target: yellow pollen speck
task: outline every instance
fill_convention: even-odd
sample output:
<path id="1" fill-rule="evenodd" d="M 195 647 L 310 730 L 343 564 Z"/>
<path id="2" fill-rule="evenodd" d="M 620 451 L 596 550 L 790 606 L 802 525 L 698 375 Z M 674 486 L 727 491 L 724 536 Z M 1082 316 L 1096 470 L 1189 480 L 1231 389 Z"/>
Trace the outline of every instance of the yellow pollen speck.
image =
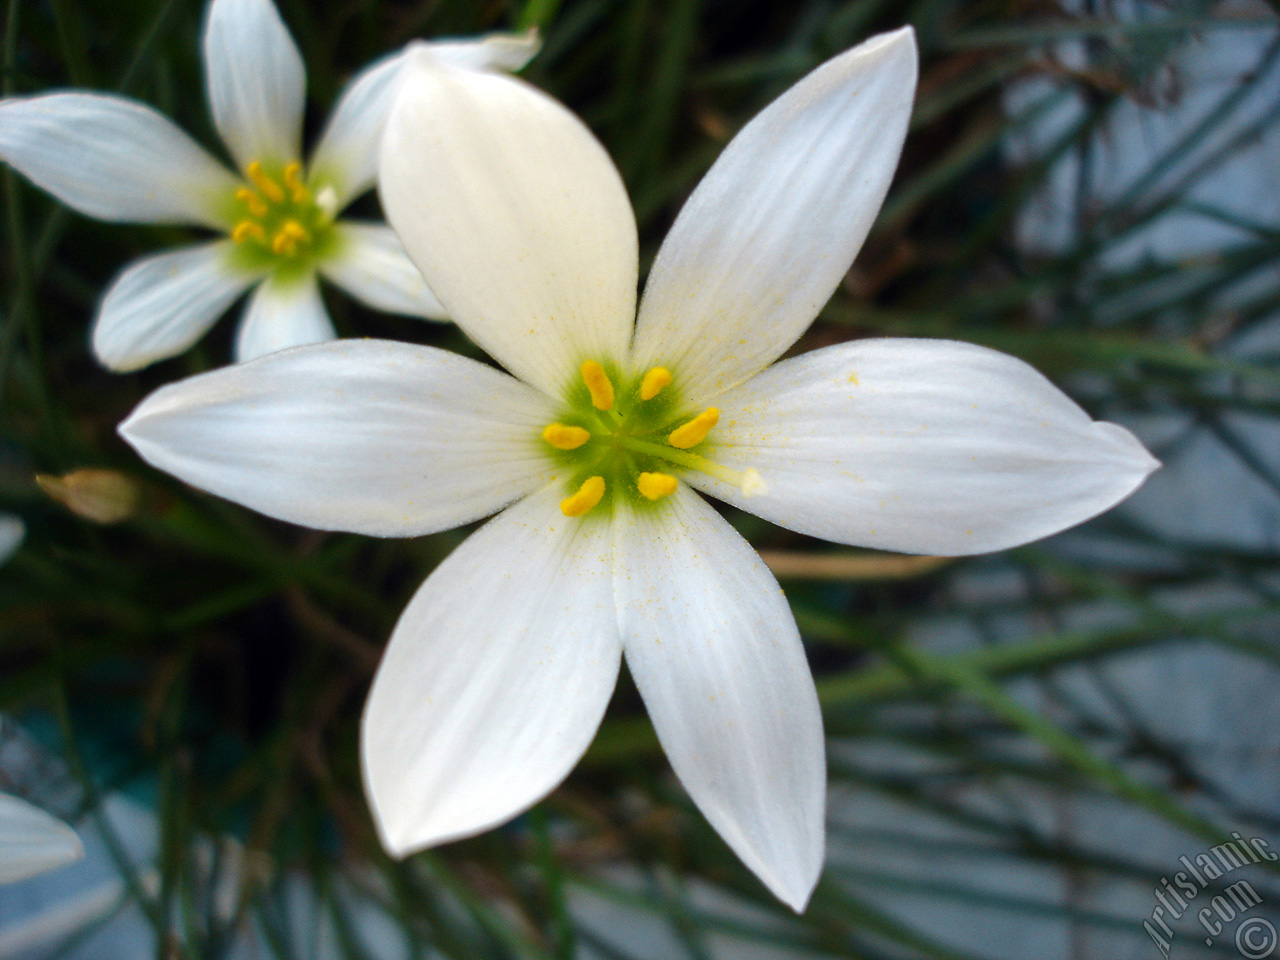
<path id="1" fill-rule="evenodd" d="M 679 449 L 688 449 L 702 442 L 717 423 L 720 411 L 712 406 L 684 425 L 671 432 L 667 440 L 670 445 Z"/>
<path id="2" fill-rule="evenodd" d="M 542 434 L 543 439 L 552 446 L 561 450 L 574 450 L 586 444 L 590 438 L 590 433 L 583 427 L 553 423 L 545 428 Z"/>
<path id="3" fill-rule="evenodd" d="M 240 243 L 253 239 L 261 243 L 266 241 L 266 233 L 260 224 L 251 220 L 241 220 L 232 231 L 233 242 Z"/>
<path id="4" fill-rule="evenodd" d="M 310 240 L 310 234 L 297 220 L 289 219 L 281 226 L 281 232 L 286 234 L 293 239 L 300 242 L 306 242 Z"/>
<path id="5" fill-rule="evenodd" d="M 269 200 L 274 203 L 282 203 L 284 199 L 284 193 L 281 187 L 265 173 L 261 163 L 253 160 L 246 168 L 246 174 L 255 187 Z"/>
<path id="6" fill-rule="evenodd" d="M 641 400 L 646 401 L 653 399 L 660 391 L 672 382 L 672 375 L 665 367 L 654 367 L 647 372 L 643 378 L 640 390 Z"/>
<path id="7" fill-rule="evenodd" d="M 581 375 L 589 391 L 592 403 L 595 408 L 602 411 L 611 409 L 614 403 L 614 388 L 608 376 L 599 363 L 590 360 L 583 363 L 581 367 Z"/>
<path id="8" fill-rule="evenodd" d="M 283 181 L 290 191 L 293 202 L 299 204 L 307 202 L 310 198 L 309 191 L 300 178 L 301 164 L 296 161 L 287 165 L 283 173 Z"/>
<path id="9" fill-rule="evenodd" d="M 677 490 L 677 478 L 669 474 L 653 472 L 641 472 L 638 477 L 637 486 L 639 491 L 645 498 L 655 501 L 663 497 L 668 496 Z"/>
<path id="10" fill-rule="evenodd" d="M 586 513 L 596 506 L 603 497 L 605 490 L 605 479 L 600 476 L 592 476 L 583 482 L 577 492 L 561 501 L 560 508 L 564 515 L 570 517 L 580 516 Z"/>
<path id="11" fill-rule="evenodd" d="M 848 378 L 848 382 L 855 385 L 859 385 L 859 381 L 856 373 L 851 372 Z"/>
<path id="12" fill-rule="evenodd" d="M 236 198 L 245 204 L 252 216 L 261 218 L 266 216 L 269 211 L 269 207 L 253 189 L 242 187 L 236 191 Z"/>

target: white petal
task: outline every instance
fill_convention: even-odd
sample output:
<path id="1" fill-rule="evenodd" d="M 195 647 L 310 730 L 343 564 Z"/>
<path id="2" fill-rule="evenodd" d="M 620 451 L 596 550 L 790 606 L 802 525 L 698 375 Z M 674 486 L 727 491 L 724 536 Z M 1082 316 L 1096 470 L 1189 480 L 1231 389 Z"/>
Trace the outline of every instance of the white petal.
<path id="1" fill-rule="evenodd" d="M 552 471 L 541 450 L 540 432 L 553 413 L 542 395 L 494 369 L 443 350 L 388 341 L 342 340 L 280 353 L 171 384 L 150 395 L 120 427 L 120 433 L 149 463 L 187 482 L 277 518 L 312 527 L 388 536 L 412 536 L 449 528 L 485 516 L 548 482 Z"/>
<path id="2" fill-rule="evenodd" d="M 25 536 L 26 528 L 21 518 L 10 514 L 0 514 L 0 564 L 7 562 L 19 548 Z"/>
<path id="3" fill-rule="evenodd" d="M 430 576 L 399 620 L 373 685 L 362 723 L 362 753 L 366 788 L 385 847 L 396 856 L 481 832 L 508 820 L 546 795 L 567 775 L 591 742 L 612 693 L 621 654 L 613 600 L 610 524 L 563 517 L 556 505 L 563 492 L 558 485 L 534 494 L 489 522 L 461 545 Z"/>
<path id="4" fill-rule="evenodd" d="M 893 177 L 911 112 L 917 69 L 914 35 L 910 27 L 874 38 L 817 68 L 766 108 L 733 139 L 685 205 L 656 258 L 641 305 L 634 350 L 636 368 L 664 364 L 686 383 L 687 400 L 695 406 L 764 368 L 786 350 L 810 324 L 841 281 L 871 227 Z"/>
<path id="5" fill-rule="evenodd" d="M 220 229 L 226 226 L 226 217 L 220 212 L 240 183 L 232 174 L 166 118 L 141 103 L 119 97 L 77 93 L 58 93 L 0 101 L 0 157 L 37 185 L 81 213 L 108 221 L 155 223 L 196 223 Z"/>
<path id="6" fill-rule="evenodd" d="M 309 171 L 310 182 L 316 192 L 328 186 L 335 190 L 338 210 L 375 183 L 379 142 L 405 53 L 396 53 L 366 68 L 348 84 L 338 101 L 312 158 Z M 494 34 L 475 40 L 430 41 L 415 45 L 427 49 L 435 57 L 450 65 L 473 69 L 520 70 L 534 55 L 541 45 L 535 30 L 521 34 Z"/>
<path id="7" fill-rule="evenodd" d="M 0 792 L 0 883 L 21 880 L 60 867 L 77 859 L 83 854 L 81 843 L 75 832 L 66 824 L 19 798 Z"/>
<path id="8" fill-rule="evenodd" d="M 198 340 L 223 313 L 258 277 L 233 265 L 233 243 L 227 240 L 186 248 L 137 261 L 116 278 L 103 297 L 92 334 L 94 352 L 101 363 L 114 371 L 131 371 L 181 353 Z"/>
<path id="9" fill-rule="evenodd" d="M 284 281 L 273 278 L 264 281 L 253 293 L 247 305 L 236 335 L 235 350 L 237 362 L 245 362 L 286 348 L 322 342 L 336 338 L 336 333 L 322 301 L 315 274 L 292 278 Z"/>
<path id="10" fill-rule="evenodd" d="M 431 291 L 415 265 L 410 261 L 394 231 L 385 225 L 342 222 L 337 225 L 340 246 L 337 255 L 321 264 L 320 269 L 324 276 L 370 307 L 387 312 L 440 320 L 447 319 L 447 313 Z"/>
<path id="11" fill-rule="evenodd" d="M 446 39 L 422 42 L 420 46 L 436 59 L 451 66 L 480 70 L 498 70 L 517 73 L 537 54 L 541 46 L 541 40 L 535 27 L 521 33 L 493 33 L 474 40 L 468 39 Z"/>
<path id="12" fill-rule="evenodd" d="M 301 133 L 305 93 L 305 71 L 301 55 L 271 0 L 212 0 L 204 33 L 204 55 L 207 91 L 217 129 L 241 168 L 256 160 L 271 166 L 279 166 L 301 159 Z"/>
<path id="13" fill-rule="evenodd" d="M 1159 464 L 1128 431 L 1112 423 L 1096 422 L 1032 367 L 1008 355 L 962 342 L 904 339 L 865 340 L 828 347 L 780 363 L 720 398 L 721 419 L 707 455 L 733 469 L 758 469 L 768 492 L 745 499 L 739 489 L 697 473 L 688 478 L 700 488 L 782 526 L 829 540 L 909 553 L 963 555 L 1004 549 L 1051 535 L 1106 510 L 1133 492 Z"/>
<path id="14" fill-rule="evenodd" d="M 617 601 L 627 662 L 647 706 L 660 739 L 683 785 L 718 832 L 777 897 L 802 912 L 821 871 L 824 847 L 825 763 L 821 717 L 816 692 L 792 615 L 779 586 L 753 549 L 701 498 L 683 486 L 650 515 L 616 522 Z"/>
<path id="15" fill-rule="evenodd" d="M 415 50 L 406 64 L 382 146 L 380 188 L 384 211 L 433 291 L 463 330 L 515 375 L 547 391 L 560 393 L 585 359 L 623 361 L 632 327 L 637 267 L 636 228 L 624 186 L 607 155 L 585 126 L 562 106 L 523 82 L 504 75 L 440 67 L 429 54 Z"/>
<path id="16" fill-rule="evenodd" d="M 329 187 L 335 191 L 336 211 L 375 184 L 379 144 L 405 54 L 396 53 L 369 66 L 353 78 L 341 94 L 311 159 L 308 171 L 309 184 L 315 194 Z"/>

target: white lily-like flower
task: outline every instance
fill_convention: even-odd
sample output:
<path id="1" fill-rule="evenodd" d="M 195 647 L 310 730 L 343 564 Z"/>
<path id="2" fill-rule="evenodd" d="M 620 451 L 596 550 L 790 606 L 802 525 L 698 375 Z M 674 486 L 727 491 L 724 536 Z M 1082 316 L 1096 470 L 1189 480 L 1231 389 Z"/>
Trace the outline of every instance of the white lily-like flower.
<path id="1" fill-rule="evenodd" d="M 140 260 L 124 270 L 105 293 L 94 322 L 92 344 L 99 361 L 114 371 L 134 370 L 185 351 L 246 291 L 257 285 L 245 308 L 234 346 L 237 360 L 247 360 L 282 348 L 332 339 L 336 333 L 319 294 L 318 273 L 373 309 L 432 319 L 448 317 L 388 227 L 380 223 L 336 221 L 335 215 L 374 184 L 378 142 L 403 54 L 385 58 L 357 75 L 342 94 L 308 163 L 302 164 L 301 144 L 306 79 L 302 58 L 271 0 L 213 0 L 208 9 L 203 46 L 206 84 L 215 124 L 240 172 L 234 174 L 157 111 L 131 99 L 83 92 L 60 92 L 0 101 L 0 158 L 81 214 L 109 221 L 192 224 L 224 233 L 223 238 Z M 518 70 L 539 48 L 535 33 L 523 35 L 494 35 L 472 41 L 437 41 L 426 44 L 435 56 L 463 68 Z"/>
<path id="2" fill-rule="evenodd" d="M 825 765 L 820 707 L 795 623 L 778 584 L 752 549 L 694 490 L 714 495 L 792 529 L 840 542 L 909 552 L 973 554 L 1031 541 L 1088 519 L 1132 492 L 1157 463 L 1125 429 L 1096 421 L 1021 360 L 959 342 L 871 339 L 825 348 L 766 368 L 807 328 L 847 270 L 889 187 L 911 111 L 917 70 L 911 30 L 876 37 L 817 68 L 739 132 L 688 201 L 656 259 L 636 321 L 637 227 L 618 173 L 588 130 L 560 105 L 517 79 L 457 71 L 422 53 L 408 66 L 384 136 L 380 188 L 391 223 L 456 322 L 514 375 L 431 348 L 365 340 L 302 348 L 165 387 L 143 402 L 120 431 L 151 464 L 258 511 L 310 526 L 388 536 L 425 535 L 506 509 L 466 541 L 430 575 L 397 624 L 367 703 L 362 732 L 366 785 L 384 844 L 396 856 L 483 831 L 512 817 L 555 788 L 589 745 L 610 697 L 623 653 L 679 778 L 718 832 L 775 894 L 799 911 L 808 900 L 823 862 Z"/>
<path id="3" fill-rule="evenodd" d="M 74 830 L 61 821 L 20 798 L 0 792 L 0 883 L 22 880 L 65 865 L 78 859 L 84 854 L 82 844 Z"/>
<path id="4" fill-rule="evenodd" d="M 21 880 L 64 865 L 83 856 L 83 848 L 75 831 L 62 822 L 27 802 L 8 794 L 0 793 L 0 883 Z M 25 526 L 20 518 L 10 514 L 0 514 L 0 564 L 4 563 L 16 552 L 25 536 Z"/>

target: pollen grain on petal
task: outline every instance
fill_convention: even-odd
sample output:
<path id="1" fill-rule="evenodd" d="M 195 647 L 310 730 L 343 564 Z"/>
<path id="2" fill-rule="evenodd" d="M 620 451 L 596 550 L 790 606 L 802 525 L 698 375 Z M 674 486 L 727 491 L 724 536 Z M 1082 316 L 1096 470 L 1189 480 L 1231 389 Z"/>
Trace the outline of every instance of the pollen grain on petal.
<path id="1" fill-rule="evenodd" d="M 605 491 L 605 479 L 600 476 L 592 476 L 583 482 L 578 491 L 562 500 L 560 504 L 560 509 L 565 516 L 574 517 L 583 515 L 600 503 Z"/>
<path id="2" fill-rule="evenodd" d="M 670 433 L 667 441 L 670 445 L 679 449 L 689 449 L 702 442 L 719 420 L 719 410 L 711 406 L 693 419 Z"/>
<path id="3" fill-rule="evenodd" d="M 748 468 L 743 471 L 740 487 L 742 493 L 745 498 L 764 495 L 769 492 L 769 487 L 755 468 Z"/>
<path id="4" fill-rule="evenodd" d="M 567 451 L 576 449 L 587 443 L 590 439 L 590 434 L 584 427 L 554 423 L 547 426 L 542 433 L 543 439 L 554 448 Z"/>
<path id="5" fill-rule="evenodd" d="M 663 367 L 654 367 L 646 373 L 641 383 L 640 396 L 642 401 L 652 400 L 658 393 L 672 382 L 672 375 L 669 370 Z"/>
<path id="6" fill-rule="evenodd" d="M 604 411 L 609 410 L 613 407 L 615 395 L 613 385 L 603 367 L 597 362 L 589 360 L 583 363 L 581 367 L 581 376 L 589 391 L 592 403 L 596 409 Z"/>
<path id="7" fill-rule="evenodd" d="M 649 500 L 654 501 L 670 495 L 676 491 L 678 484 L 676 477 L 669 474 L 657 472 L 641 472 L 637 481 L 637 487 L 642 496 Z"/>

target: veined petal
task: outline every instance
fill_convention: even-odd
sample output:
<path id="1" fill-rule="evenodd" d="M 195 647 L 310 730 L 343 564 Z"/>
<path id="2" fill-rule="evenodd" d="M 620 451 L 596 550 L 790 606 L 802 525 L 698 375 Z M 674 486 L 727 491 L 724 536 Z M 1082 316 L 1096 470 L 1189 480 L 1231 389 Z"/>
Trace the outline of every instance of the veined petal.
<path id="1" fill-rule="evenodd" d="M 447 319 L 447 313 L 431 291 L 415 265 L 410 261 L 394 231 L 385 225 L 343 222 L 334 227 L 339 231 L 339 252 L 332 258 L 320 263 L 320 270 L 324 276 L 370 307 L 387 312 L 440 320 Z"/>
<path id="2" fill-rule="evenodd" d="M 352 79 L 340 97 L 311 160 L 309 177 L 314 193 L 331 186 L 335 191 L 339 209 L 375 184 L 379 142 L 395 90 L 395 82 L 406 54 L 398 52 L 368 67 Z M 541 46 L 535 30 L 520 34 L 492 34 L 476 40 L 429 41 L 417 44 L 445 63 L 462 68 L 517 71 L 522 68 Z"/>
<path id="3" fill-rule="evenodd" d="M 281 166 L 301 158 L 301 133 L 305 93 L 305 69 L 299 51 L 271 0 L 213 0 L 209 8 L 203 43 L 207 91 L 216 127 L 241 169 L 254 161 Z"/>
<path id="4" fill-rule="evenodd" d="M 70 863 L 83 855 L 83 848 L 76 832 L 64 823 L 25 801 L 11 795 L 0 793 L 0 883 L 21 880 Z"/>
<path id="5" fill-rule="evenodd" d="M 645 702 L 663 746 L 685 788 L 725 841 L 777 897 L 802 912 L 821 870 L 824 849 L 825 761 L 821 717 L 816 692 L 792 615 L 779 586 L 753 549 L 701 498 L 682 485 L 654 515 L 619 518 L 615 523 L 617 577 L 615 591 L 627 662 Z"/>
<path id="6" fill-rule="evenodd" d="M 539 446 L 538 433 L 552 415 L 547 401 L 534 390 L 483 364 L 438 349 L 386 341 L 348 339 L 277 353 L 246 364 L 220 369 L 163 387 L 145 399 L 120 428 L 121 435 L 152 465 L 196 486 L 266 514 L 306 526 L 384 536 L 415 536 L 453 527 L 487 515 L 550 481 L 551 470 Z"/>
<path id="7" fill-rule="evenodd" d="M 5 513 L 0 515 L 0 564 L 7 562 L 19 548 L 25 536 L 26 530 L 25 524 L 21 518 L 14 515 Z"/>
<path id="8" fill-rule="evenodd" d="M 139 369 L 151 363 L 177 355 L 192 345 L 259 276 L 233 265 L 233 243 L 224 240 L 149 257 L 130 265 L 112 284 L 104 296 L 95 321 L 92 338 L 95 355 L 106 368 L 121 372 Z"/>
<path id="9" fill-rule="evenodd" d="M 495 518 L 470 537 L 431 574 L 400 619 L 378 671 L 362 722 L 362 754 L 366 789 L 384 845 L 395 856 L 482 832 L 515 816 L 551 791 L 572 769 L 592 739 L 611 695 L 619 667 L 620 646 L 612 592 L 612 550 L 609 523 L 588 523 L 564 517 L 557 507 L 561 489 L 542 489 Z"/>
<path id="10" fill-rule="evenodd" d="M 407 61 L 382 144 L 379 186 L 385 213 L 433 291 L 463 330 L 515 375 L 551 393 L 560 394 L 583 360 L 624 358 L 632 326 L 637 268 L 636 228 L 626 192 L 613 164 L 586 127 L 560 104 L 521 81 L 502 75 L 441 66 L 427 51 L 414 50 Z"/>
<path id="11" fill-rule="evenodd" d="M 82 93 L 59 93 L 0 101 L 0 156 L 28 179 L 82 214 L 108 221 L 154 223 L 194 223 L 221 229 L 227 225 L 219 207 L 236 191 L 237 179 L 167 118 L 141 103 L 119 97 Z"/>
<path id="12" fill-rule="evenodd" d="M 759 371 L 783 353 L 811 323 L 848 270 L 882 204 L 898 160 L 912 108 L 917 69 L 914 35 L 910 27 L 872 39 L 818 67 L 760 113 L 732 140 L 685 205 L 655 260 L 640 308 L 633 360 L 637 370 L 659 364 L 686 372 L 688 400 L 695 407 Z"/>
<path id="13" fill-rule="evenodd" d="M 768 491 L 746 499 L 739 488 L 697 474 L 688 479 L 701 489 L 782 526 L 828 540 L 908 553 L 964 555 L 1003 549 L 1039 539 L 1089 519 L 1130 495 L 1159 464 L 1127 430 L 1109 422 L 1097 422 L 1029 365 L 1005 354 L 961 342 L 897 338 L 865 340 L 824 348 L 780 363 L 719 398 L 721 416 L 710 458 L 733 468 L 758 470 Z"/>
<path id="14" fill-rule="evenodd" d="M 236 335 L 235 350 L 237 362 L 245 362 L 286 348 L 323 342 L 337 337 L 332 322 L 323 304 L 315 274 L 300 277 L 291 277 L 286 280 L 271 278 L 261 283 L 250 297 Z"/>

